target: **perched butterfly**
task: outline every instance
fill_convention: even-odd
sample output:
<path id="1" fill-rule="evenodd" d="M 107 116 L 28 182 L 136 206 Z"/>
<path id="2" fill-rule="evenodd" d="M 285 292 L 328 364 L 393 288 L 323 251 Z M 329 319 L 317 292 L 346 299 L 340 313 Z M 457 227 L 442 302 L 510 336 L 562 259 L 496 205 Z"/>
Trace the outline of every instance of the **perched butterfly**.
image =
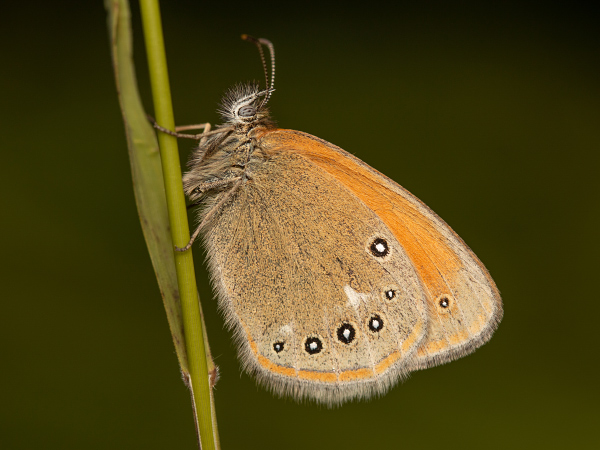
<path id="1" fill-rule="evenodd" d="M 274 88 L 274 50 L 270 41 L 243 36 L 258 46 L 267 73 L 262 47 L 268 47 L 271 57 L 271 77 L 263 91 L 255 84 L 240 85 L 227 92 L 220 110 L 225 124 L 198 135 L 170 134 L 200 139 L 200 144 L 189 161 L 189 170 L 184 176 L 184 189 L 191 202 L 201 204 L 198 227 L 185 251 L 200 233 L 204 237 L 212 280 L 228 325 L 233 329 L 243 367 L 276 393 L 331 405 L 384 393 L 407 373 L 446 362 L 470 353 L 489 339 L 503 316 L 500 294 L 485 267 L 456 233 L 421 201 L 390 179 L 347 152 L 319 138 L 297 131 L 276 128 L 266 107 Z"/>

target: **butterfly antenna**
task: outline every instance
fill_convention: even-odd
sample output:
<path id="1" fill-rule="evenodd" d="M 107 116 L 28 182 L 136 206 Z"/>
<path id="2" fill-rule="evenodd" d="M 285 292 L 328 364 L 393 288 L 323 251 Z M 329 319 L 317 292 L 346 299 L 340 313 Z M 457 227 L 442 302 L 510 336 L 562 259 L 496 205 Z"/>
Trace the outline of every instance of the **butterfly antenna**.
<path id="1" fill-rule="evenodd" d="M 263 38 L 258 39 L 248 35 L 243 34 L 241 39 L 254 43 L 258 48 L 265 76 L 265 80 L 267 93 L 261 105 L 264 106 L 268 101 L 274 89 L 275 71 L 275 56 L 274 47 L 272 43 L 268 40 Z M 271 61 L 271 75 L 270 84 L 269 81 L 268 70 L 262 46 L 264 45 L 268 47 Z"/>
<path id="2" fill-rule="evenodd" d="M 274 90 L 275 72 L 275 56 L 274 47 L 272 43 L 268 40 L 260 37 L 259 42 L 267 47 L 269 50 L 271 62 L 271 81 L 269 86 L 268 84 L 268 92 L 264 102 L 265 105 L 270 98 L 271 95 Z"/>

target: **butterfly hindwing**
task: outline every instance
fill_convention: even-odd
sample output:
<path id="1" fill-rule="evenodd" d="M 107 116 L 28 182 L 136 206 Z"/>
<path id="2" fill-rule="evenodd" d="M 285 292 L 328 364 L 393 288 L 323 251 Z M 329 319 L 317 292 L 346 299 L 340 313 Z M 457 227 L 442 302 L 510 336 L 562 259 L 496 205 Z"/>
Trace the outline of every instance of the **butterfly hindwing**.
<path id="1" fill-rule="evenodd" d="M 408 256 L 390 229 L 355 195 L 326 172 L 295 152 L 271 151 L 264 145 L 265 154 L 251 160 L 248 167 L 252 179 L 240 186 L 207 225 L 205 238 L 213 280 L 220 295 L 220 304 L 237 337 L 244 366 L 277 392 L 312 398 L 330 404 L 356 397 L 366 397 L 383 392 L 416 364 L 415 356 L 427 329 L 427 315 L 422 285 Z"/>
<path id="2" fill-rule="evenodd" d="M 499 292 L 484 266 L 456 233 L 428 207 L 402 187 L 349 153 L 309 134 L 288 130 L 276 130 L 263 136 L 263 145 L 299 154 L 326 172 L 352 193 L 384 222 L 402 246 L 420 278 L 427 301 L 429 320 L 427 337 L 421 345 L 413 368 L 417 369 L 443 363 L 469 353 L 487 341 L 497 326 L 502 316 L 502 307 Z"/>

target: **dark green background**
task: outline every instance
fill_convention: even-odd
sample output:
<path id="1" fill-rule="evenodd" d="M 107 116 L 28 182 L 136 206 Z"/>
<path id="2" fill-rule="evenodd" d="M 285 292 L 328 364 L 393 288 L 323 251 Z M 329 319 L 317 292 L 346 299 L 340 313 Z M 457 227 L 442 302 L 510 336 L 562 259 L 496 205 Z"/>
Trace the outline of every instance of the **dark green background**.
<path id="1" fill-rule="evenodd" d="M 383 398 L 331 410 L 274 398 L 240 370 L 229 333 L 224 331 L 197 249 L 198 274 L 211 345 L 222 375 L 215 394 L 223 449 L 389 448 L 424 449 L 590 448 L 599 445 L 598 320 L 598 244 L 600 116 L 599 9 L 568 2 L 550 4 L 473 2 L 396 4 L 393 10 L 378 2 L 324 6 L 317 3 L 220 2 L 168 1 L 162 7 L 177 123 L 217 122 L 216 105 L 223 91 L 235 82 L 263 78 L 255 48 L 239 39 L 241 32 L 272 39 L 277 49 L 277 91 L 269 104 L 280 126 L 309 132 L 344 148 L 399 182 L 429 205 L 457 231 L 488 267 L 503 296 L 506 316 L 489 344 L 463 360 L 415 374 Z M 0 20 L 2 159 L 2 265 L 0 447 L 4 449 L 136 449 L 195 448 L 195 437 L 188 393 L 182 382 L 156 282 L 139 225 L 132 189 L 124 133 L 114 85 L 102 2 L 35 2 L 6 3 Z M 146 107 L 152 112 L 137 6 L 134 2 L 137 70 Z M 184 159 L 192 145 L 183 142 Z"/>

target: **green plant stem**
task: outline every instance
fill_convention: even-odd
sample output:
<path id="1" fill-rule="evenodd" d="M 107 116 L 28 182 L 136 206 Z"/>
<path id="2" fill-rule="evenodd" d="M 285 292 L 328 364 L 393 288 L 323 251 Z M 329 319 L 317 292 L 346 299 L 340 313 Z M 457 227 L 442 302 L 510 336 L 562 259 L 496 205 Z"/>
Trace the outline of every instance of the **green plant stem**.
<path id="1" fill-rule="evenodd" d="M 198 431 L 202 450 L 215 449 L 218 445 L 213 423 L 211 407 L 211 396 L 201 316 L 191 249 L 185 252 L 175 252 L 175 261 L 183 319 L 190 378 L 189 382 L 196 414 Z M 163 127 L 174 130 L 174 122 L 158 0 L 140 0 L 142 18 L 156 121 Z M 183 193 L 182 177 L 176 138 L 160 132 L 158 138 L 159 143 L 171 233 L 174 245 L 184 247 L 190 239 L 185 201 Z"/>

